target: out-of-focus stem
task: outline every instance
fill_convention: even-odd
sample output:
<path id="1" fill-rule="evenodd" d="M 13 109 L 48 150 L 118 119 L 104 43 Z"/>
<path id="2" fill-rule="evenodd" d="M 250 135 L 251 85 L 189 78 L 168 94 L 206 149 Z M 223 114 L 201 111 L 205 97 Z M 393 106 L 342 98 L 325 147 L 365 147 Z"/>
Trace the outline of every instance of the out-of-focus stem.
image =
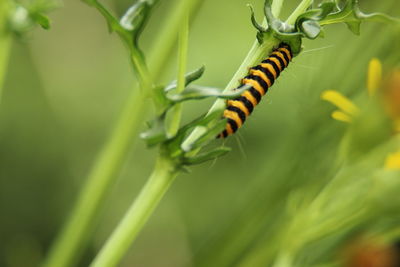
<path id="1" fill-rule="evenodd" d="M 10 4 L 8 0 L 2 0 L 0 3 L 0 103 L 4 84 L 5 77 L 7 72 L 7 67 L 11 49 L 12 37 L 10 32 L 8 32 L 7 25 L 7 20 L 9 15 L 10 9 Z"/>
<path id="2" fill-rule="evenodd" d="M 141 86 L 143 90 L 138 91 L 133 91 L 108 141 L 103 148 L 95 162 L 89 174 L 85 184 L 73 209 L 70 217 L 55 244 L 52 248 L 48 257 L 43 266 L 48 267 L 63 267 L 74 266 L 87 242 L 91 234 L 98 211 L 108 190 L 116 178 L 127 154 L 131 147 L 142 124 L 143 111 L 146 106 L 146 95 L 144 91 L 150 90 L 151 84 L 147 77 L 141 77 L 142 82 Z M 136 65 L 141 60 L 136 58 L 137 54 L 132 53 L 132 61 L 136 69 L 146 69 L 146 66 Z"/>

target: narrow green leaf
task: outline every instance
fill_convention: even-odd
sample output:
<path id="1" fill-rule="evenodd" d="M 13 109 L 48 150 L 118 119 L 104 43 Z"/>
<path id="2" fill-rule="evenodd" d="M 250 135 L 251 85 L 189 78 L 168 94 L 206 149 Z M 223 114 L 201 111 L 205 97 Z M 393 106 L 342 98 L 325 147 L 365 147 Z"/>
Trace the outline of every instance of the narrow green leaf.
<path id="1" fill-rule="evenodd" d="M 355 34 L 359 34 L 359 30 L 360 26 L 359 24 L 363 21 L 372 21 L 391 24 L 400 25 L 400 19 L 391 17 L 385 14 L 381 13 L 374 13 L 368 14 L 364 13 L 360 10 L 358 0 L 350 0 L 345 3 L 342 9 L 336 12 L 330 14 L 320 21 L 320 25 L 325 25 L 339 23 L 346 23 L 351 31 L 355 33 Z"/>
<path id="2" fill-rule="evenodd" d="M 134 31 L 138 29 L 142 24 L 145 18 L 145 13 L 147 8 L 148 8 L 147 4 L 141 1 L 137 3 L 136 3 L 129 8 L 121 18 L 120 20 L 120 24 L 125 30 L 130 31 Z"/>
<path id="3" fill-rule="evenodd" d="M 186 74 L 185 77 L 185 86 L 189 85 L 192 82 L 200 78 L 203 74 L 205 70 L 205 66 L 202 66 L 197 69 Z M 164 91 L 167 92 L 171 91 L 177 88 L 177 80 L 173 80 L 169 85 L 165 87 Z"/>
<path id="4" fill-rule="evenodd" d="M 221 119 L 216 125 L 210 128 L 205 128 L 205 133 L 201 136 L 193 143 L 188 145 L 184 150 L 185 152 L 189 152 L 191 150 L 196 149 L 207 144 L 211 141 L 216 139 L 217 135 L 219 134 L 225 129 L 226 125 L 226 119 Z"/>
<path id="5" fill-rule="evenodd" d="M 350 22 L 346 22 L 346 24 L 349 30 L 355 34 L 356 35 L 360 35 L 360 30 L 361 22 L 359 21 L 354 21 Z"/>
<path id="6" fill-rule="evenodd" d="M 32 19 L 44 29 L 50 29 L 50 21 L 48 17 L 42 14 L 38 13 L 34 13 L 32 14 L 31 15 Z"/>
<path id="7" fill-rule="evenodd" d="M 158 117 L 153 121 L 149 123 L 150 125 L 150 129 L 140 134 L 140 137 L 145 140 L 148 147 L 154 147 L 154 146 L 166 141 L 168 138 L 166 133 L 164 124 L 165 118 L 165 114 L 162 114 L 164 115 Z"/>
<path id="8" fill-rule="evenodd" d="M 179 131 L 180 133 L 184 133 L 185 134 L 189 131 L 195 127 L 200 126 L 207 126 L 208 124 L 221 117 L 222 113 L 223 110 L 217 110 L 207 115 L 204 114 L 192 121 L 183 126 Z"/>
<path id="9" fill-rule="evenodd" d="M 254 9 L 252 5 L 250 4 L 246 5 L 250 8 L 251 16 L 251 21 L 254 27 L 260 32 L 266 32 L 267 30 L 267 28 L 265 28 L 258 23 L 255 18 Z"/>
<path id="10" fill-rule="evenodd" d="M 202 163 L 207 161 L 212 160 L 219 157 L 224 155 L 230 151 L 231 151 L 231 149 L 227 147 L 219 147 L 215 149 L 210 151 L 199 154 L 196 156 L 186 158 L 183 160 L 183 164 L 188 165 L 194 165 Z"/>
<path id="11" fill-rule="evenodd" d="M 166 111 L 173 103 L 167 98 L 165 93 L 164 90 L 164 86 L 155 86 L 152 92 L 152 99 L 155 105 L 157 115 L 160 115 Z"/>
<path id="12" fill-rule="evenodd" d="M 170 141 L 168 145 L 170 150 L 175 152 L 176 154 L 176 151 L 189 151 L 187 147 L 182 147 L 181 149 L 181 145 L 183 141 L 187 136 L 191 130 L 197 127 L 203 127 L 207 132 L 208 126 L 208 125 L 214 123 L 221 118 L 222 112 L 222 110 L 217 110 L 207 115 L 202 115 L 194 120 L 181 127 L 178 132 L 174 139 Z"/>
<path id="13" fill-rule="evenodd" d="M 196 85 L 192 85 L 187 87 L 185 91 L 179 94 L 170 94 L 166 97 L 171 101 L 175 103 L 191 100 L 198 99 L 202 99 L 210 97 L 214 97 L 226 99 L 230 99 L 235 98 L 241 95 L 245 91 L 252 87 L 249 85 L 243 86 L 239 89 L 231 90 L 233 91 L 223 93 L 220 89 L 216 88 L 200 86 Z"/>
<path id="14" fill-rule="evenodd" d="M 305 20 L 301 25 L 301 29 L 305 36 L 310 39 L 314 39 L 318 37 L 321 31 L 321 29 L 318 23 L 318 22 L 311 20 Z"/>
<path id="15" fill-rule="evenodd" d="M 151 8 L 156 2 L 152 0 L 140 0 L 129 8 L 121 18 L 119 23 L 123 29 L 131 33 L 133 42 L 134 41 L 134 46 L 138 46 L 138 39 L 150 15 Z"/>
<path id="16" fill-rule="evenodd" d="M 109 32 L 116 31 L 117 33 L 124 34 L 125 31 L 121 26 L 118 21 L 102 4 L 96 0 L 81 0 L 85 3 L 89 5 L 94 7 L 102 14 L 106 21 L 108 26 Z"/>

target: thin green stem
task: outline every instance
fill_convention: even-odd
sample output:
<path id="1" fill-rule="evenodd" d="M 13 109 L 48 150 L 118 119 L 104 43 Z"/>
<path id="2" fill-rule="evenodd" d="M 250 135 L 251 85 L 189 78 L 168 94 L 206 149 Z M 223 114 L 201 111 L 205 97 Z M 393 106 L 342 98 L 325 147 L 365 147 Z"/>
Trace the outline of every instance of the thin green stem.
<path id="1" fill-rule="evenodd" d="M 139 130 L 143 122 L 143 116 L 147 110 L 146 98 L 151 85 L 150 76 L 144 64 L 140 54 L 132 50 L 132 64 L 139 74 L 143 91 L 133 91 L 127 102 L 125 107 L 110 137 L 99 154 L 90 172 L 73 208 L 70 216 L 44 262 L 43 267 L 66 267 L 75 265 L 88 242 L 91 234 L 96 224 L 96 217 L 107 193 L 114 182 L 128 152 L 133 145 Z M 159 36 L 169 37 L 162 41 L 157 41 L 152 52 L 151 58 L 158 59 L 157 65 L 154 66 L 153 77 L 155 77 L 165 66 L 176 39 L 176 35 L 178 31 L 180 24 L 175 22 L 181 21 L 186 12 L 195 13 L 200 0 L 194 0 L 190 1 L 185 1 L 184 5 L 179 4 L 175 10 L 174 8 L 166 21 L 174 21 L 174 23 L 167 23 L 161 32 Z"/>
<path id="2" fill-rule="evenodd" d="M 153 77 L 157 77 L 161 74 L 164 69 L 164 64 L 160 64 L 160 62 L 166 62 L 169 60 L 170 52 L 174 49 L 175 41 L 177 37 L 178 30 L 176 30 L 181 28 L 181 24 L 185 16 L 189 16 L 193 20 L 194 16 L 195 17 L 204 1 L 200 0 L 187 0 L 183 1 L 179 0 L 175 0 L 175 5 L 171 8 L 172 14 L 162 23 L 165 25 L 163 31 L 157 34 L 157 36 L 151 49 L 151 53 L 148 58 L 149 66 L 152 71 Z"/>
<path id="3" fill-rule="evenodd" d="M 294 24 L 295 23 L 298 16 L 306 11 L 308 7 L 312 4 L 313 0 L 303 0 L 297 7 L 293 12 L 288 18 L 286 21 L 286 23 L 290 24 Z"/>
<path id="4" fill-rule="evenodd" d="M 4 83 L 5 78 L 7 71 L 7 67 L 11 49 L 12 37 L 10 32 L 9 34 L 7 27 L 6 27 L 10 9 L 9 1 L 5 0 L 0 2 L 0 100 L 1 102 L 2 90 Z"/>
<path id="5" fill-rule="evenodd" d="M 273 267 L 289 267 L 293 266 L 292 261 L 292 259 L 289 254 L 284 253 L 280 253 L 282 254 L 279 254 L 276 260 L 273 265 Z"/>
<path id="6" fill-rule="evenodd" d="M 188 37 L 189 33 L 188 16 L 186 15 L 183 20 L 181 24 L 181 29 L 179 34 L 178 49 L 178 70 L 177 85 L 176 92 L 179 93 L 183 91 L 185 87 L 185 80 L 186 66 L 188 50 Z M 180 122 L 181 121 L 182 105 L 179 103 L 172 108 L 170 112 L 171 116 L 170 123 L 168 129 L 168 135 L 172 137 L 175 136 L 179 128 Z"/>
<path id="7" fill-rule="evenodd" d="M 152 89 L 152 78 L 145 62 L 140 52 L 136 49 L 131 49 L 131 60 L 133 67 L 135 70 L 139 79 L 140 87 L 140 88 L 149 90 Z"/>
<path id="8" fill-rule="evenodd" d="M 276 17 L 280 17 L 279 16 L 281 12 L 284 0 L 274 0 L 272 3 L 272 7 L 271 5 L 273 15 Z"/>
<path id="9" fill-rule="evenodd" d="M 132 243 L 150 216 L 165 193 L 177 175 L 174 162 L 165 157 L 161 154 L 156 163 L 154 170 L 146 184 L 127 212 L 122 220 L 98 254 L 90 266 L 93 267 L 112 267 L 117 265 Z"/>
<path id="10" fill-rule="evenodd" d="M 178 93 L 183 91 L 185 87 L 185 79 L 186 67 L 188 51 L 189 26 L 189 19 L 187 14 L 186 14 L 183 19 L 181 23 L 181 27 L 179 35 L 179 39 L 178 46 L 179 44 L 178 55 L 178 62 L 179 60 L 178 68 L 177 91 Z"/>
<path id="11" fill-rule="evenodd" d="M 1 101 L 3 88 L 6 75 L 7 71 L 7 67 L 10 54 L 11 48 L 12 39 L 10 35 L 6 35 L 8 36 L 0 37 L 0 103 Z"/>

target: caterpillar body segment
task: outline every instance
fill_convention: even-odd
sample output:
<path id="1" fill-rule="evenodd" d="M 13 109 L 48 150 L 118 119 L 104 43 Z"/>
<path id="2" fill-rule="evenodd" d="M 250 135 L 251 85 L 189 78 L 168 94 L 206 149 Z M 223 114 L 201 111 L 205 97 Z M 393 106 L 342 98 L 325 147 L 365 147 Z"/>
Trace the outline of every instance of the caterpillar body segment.
<path id="1" fill-rule="evenodd" d="M 251 88 L 245 91 L 239 97 L 227 101 L 227 106 L 222 116 L 228 120 L 224 131 L 219 134 L 216 138 L 225 138 L 235 133 L 244 123 L 247 117 L 251 114 L 255 107 L 273 84 L 283 70 L 287 67 L 293 56 L 290 46 L 284 43 L 281 43 L 278 48 L 272 51 L 270 55 L 258 65 L 250 68 L 247 76 L 246 76 L 241 80 L 241 84 L 238 89 L 249 84 Z"/>

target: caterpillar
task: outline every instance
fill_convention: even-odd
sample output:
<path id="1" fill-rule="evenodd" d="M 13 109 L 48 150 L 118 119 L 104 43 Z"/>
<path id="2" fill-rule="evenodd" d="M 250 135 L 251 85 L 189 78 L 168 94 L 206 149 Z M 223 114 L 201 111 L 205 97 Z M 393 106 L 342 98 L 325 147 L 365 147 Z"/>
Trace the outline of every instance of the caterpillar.
<path id="1" fill-rule="evenodd" d="M 280 43 L 278 48 L 274 49 L 269 56 L 258 65 L 250 68 L 247 76 L 245 76 L 241 81 L 241 85 L 236 89 L 240 89 L 244 86 L 252 86 L 247 90 L 245 90 L 239 97 L 227 101 L 223 116 L 227 121 L 225 128 L 216 138 L 225 138 L 233 134 L 242 126 L 246 119 L 252 112 L 254 108 L 260 101 L 263 95 L 265 95 L 274 82 L 279 76 L 282 71 L 287 67 L 293 56 L 290 46 L 285 43 Z"/>

